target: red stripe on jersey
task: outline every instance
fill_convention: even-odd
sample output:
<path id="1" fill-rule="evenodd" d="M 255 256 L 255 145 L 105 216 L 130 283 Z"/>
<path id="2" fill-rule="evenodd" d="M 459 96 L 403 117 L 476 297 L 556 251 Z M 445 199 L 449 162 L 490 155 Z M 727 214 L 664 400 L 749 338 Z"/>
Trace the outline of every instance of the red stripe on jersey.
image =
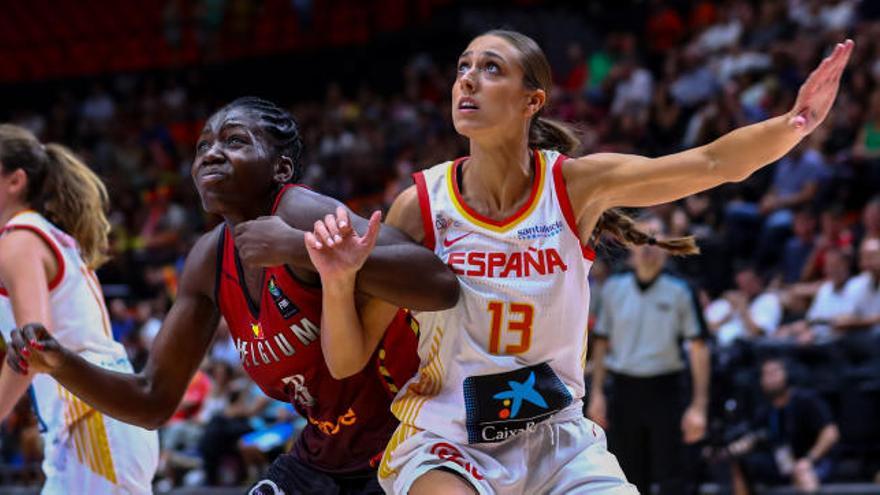
<path id="1" fill-rule="evenodd" d="M 26 230 L 35 233 L 45 243 L 49 246 L 52 251 L 58 265 L 58 270 L 54 278 L 49 284 L 49 291 L 54 290 L 61 282 L 65 273 L 65 264 L 63 256 L 57 245 L 48 234 L 35 226 L 22 224 L 12 224 L 0 229 L 0 235 L 11 230 Z M 4 288 L 0 287 L 0 295 L 4 296 L 8 296 L 8 292 Z"/>
<path id="2" fill-rule="evenodd" d="M 271 210 L 272 214 L 276 214 L 275 213 L 282 199 L 287 191 L 292 188 L 299 187 L 295 184 L 285 184 L 282 188 L 277 194 Z"/>
<path id="3" fill-rule="evenodd" d="M 576 220 L 566 186 L 563 174 L 562 165 L 567 156 L 560 154 L 553 165 L 552 170 L 554 185 L 559 204 L 565 218 L 567 224 L 576 237 L 580 239 Z M 591 261 L 595 260 L 596 254 L 592 247 L 587 243 L 581 243 L 582 255 L 587 259 Z"/>
<path id="4" fill-rule="evenodd" d="M 423 225 L 424 234 L 423 245 L 429 249 L 434 250 L 436 245 L 435 235 L 429 196 L 423 171 L 412 174 L 416 184 L 418 199 Z"/>
<path id="5" fill-rule="evenodd" d="M 456 160 L 452 166 L 452 188 L 454 196 L 453 201 L 458 203 L 465 212 L 472 217 L 477 220 L 496 227 L 505 227 L 521 219 L 522 216 L 531 209 L 537 199 L 540 192 L 542 181 L 541 174 L 546 173 L 541 165 L 541 159 L 538 155 L 540 151 L 534 148 L 534 175 L 529 197 L 519 209 L 511 215 L 504 219 L 500 220 L 496 220 L 482 215 L 467 204 L 464 199 L 459 188 L 459 169 L 461 165 L 468 157 L 463 157 Z"/>

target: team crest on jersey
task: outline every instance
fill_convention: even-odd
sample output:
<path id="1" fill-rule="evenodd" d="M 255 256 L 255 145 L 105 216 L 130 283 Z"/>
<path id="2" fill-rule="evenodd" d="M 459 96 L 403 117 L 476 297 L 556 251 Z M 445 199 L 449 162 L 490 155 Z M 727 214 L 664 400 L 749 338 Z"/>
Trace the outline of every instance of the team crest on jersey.
<path id="1" fill-rule="evenodd" d="M 488 443 L 499 442 L 525 431 L 535 431 L 538 424 L 572 403 L 573 399 L 565 386 L 547 363 L 537 365 L 497 374 L 473 376 L 465 379 L 463 384 L 467 418 L 468 443 Z"/>
<path id="2" fill-rule="evenodd" d="M 268 290 L 280 313 L 284 319 L 288 319 L 295 315 L 299 312 L 299 308 L 289 300 L 278 285 L 274 276 L 272 276 L 269 281 L 268 286 Z"/>
<path id="3" fill-rule="evenodd" d="M 459 222 L 456 220 L 447 217 L 440 213 L 436 213 L 434 223 L 438 232 L 442 233 L 451 227 L 458 226 Z"/>
<path id="4" fill-rule="evenodd" d="M 250 324 L 251 328 L 253 334 L 256 339 L 263 339 L 265 338 L 265 334 L 262 328 L 261 323 L 257 322 Z"/>

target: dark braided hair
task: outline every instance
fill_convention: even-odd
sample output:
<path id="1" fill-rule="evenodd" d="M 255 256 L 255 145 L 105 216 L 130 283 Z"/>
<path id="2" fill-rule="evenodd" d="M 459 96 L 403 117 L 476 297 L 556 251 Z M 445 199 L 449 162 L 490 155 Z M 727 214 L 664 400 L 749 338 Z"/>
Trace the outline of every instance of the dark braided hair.
<path id="1" fill-rule="evenodd" d="M 594 232 L 594 237 L 606 232 L 618 241 L 626 246 L 650 245 L 659 247 L 676 256 L 699 254 L 700 252 L 693 236 L 658 239 L 637 228 L 636 221 L 618 208 L 612 208 L 603 212 L 599 219 Z"/>
<path id="2" fill-rule="evenodd" d="M 228 111 L 235 108 L 240 108 L 253 113 L 258 117 L 259 124 L 277 153 L 282 156 L 289 158 L 293 164 L 293 175 L 289 182 L 294 183 L 301 179 L 303 172 L 302 154 L 304 146 L 297 122 L 289 112 L 270 101 L 255 96 L 245 96 L 235 100 L 220 109 L 217 113 Z"/>

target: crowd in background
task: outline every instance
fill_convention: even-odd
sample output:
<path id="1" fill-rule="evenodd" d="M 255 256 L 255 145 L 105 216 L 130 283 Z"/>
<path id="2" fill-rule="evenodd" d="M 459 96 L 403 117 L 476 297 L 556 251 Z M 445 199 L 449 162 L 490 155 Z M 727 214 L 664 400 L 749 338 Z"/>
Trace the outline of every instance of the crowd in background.
<path id="1" fill-rule="evenodd" d="M 792 381 L 819 391 L 841 426 L 837 478 L 870 479 L 880 468 L 880 433 L 872 418 L 880 413 L 880 182 L 880 10 L 874 2 L 853 0 L 671 1 L 640 2 L 642 16 L 631 19 L 626 29 L 594 32 L 592 44 L 575 35 L 563 50 L 552 55 L 556 82 L 548 115 L 575 124 L 583 141 L 582 153 L 615 152 L 656 156 L 703 144 L 735 128 L 789 111 L 801 82 L 834 43 L 851 36 L 857 44 L 836 103 L 825 124 L 782 159 L 746 180 L 652 209 L 665 221 L 670 235 L 695 235 L 703 254 L 671 261 L 671 267 L 697 286 L 714 347 L 710 436 L 701 452 L 709 467 L 699 478 L 713 480 L 712 466 L 760 402 L 756 363 L 766 355 L 786 356 Z M 219 221 L 203 213 L 189 175 L 196 140 L 205 118 L 219 104 L 197 68 L 156 75 L 118 75 L 97 80 L 87 92 L 65 91 L 50 97 L 45 111 L 16 109 L 6 118 L 33 130 L 43 141 L 70 144 L 104 178 L 110 191 L 113 260 L 100 271 L 116 338 L 125 345 L 136 368 L 142 367 L 174 293 L 183 257 L 200 233 Z M 467 153 L 466 143 L 452 128 L 449 98 L 457 61 L 414 52 L 401 72 L 402 90 L 390 92 L 378 87 L 329 84 L 322 99 L 304 101 L 291 94 L 282 102 L 298 119 L 305 142 L 305 183 L 364 212 L 388 206 L 397 193 L 410 185 L 412 172 Z M 174 418 L 163 431 L 163 487 L 179 483 L 241 483 L 259 470 L 296 428 L 272 429 L 281 424 L 303 424 L 291 409 L 265 399 L 242 374 L 236 350 L 223 330 Z M 35 426 L 23 408 L 0 428 L 0 455 L 6 465 L 28 464 L 39 456 Z M 608 274 L 626 266 L 627 252 L 609 240 L 598 246 L 599 258 L 591 277 L 596 295 Z"/>

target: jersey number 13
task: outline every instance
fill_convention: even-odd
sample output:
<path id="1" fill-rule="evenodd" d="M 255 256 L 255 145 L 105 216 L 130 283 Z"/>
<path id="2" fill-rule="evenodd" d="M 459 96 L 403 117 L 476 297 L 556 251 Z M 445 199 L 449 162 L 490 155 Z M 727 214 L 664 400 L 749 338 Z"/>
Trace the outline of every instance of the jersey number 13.
<path id="1" fill-rule="evenodd" d="M 488 310 L 491 314 L 491 324 L 489 346 L 489 353 L 494 354 L 519 354 L 527 352 L 530 346 L 534 316 L 534 308 L 531 304 L 523 303 L 505 302 L 494 300 L 488 303 Z M 502 353 L 501 348 L 502 335 L 509 335 L 514 333 L 514 340 L 518 335 L 518 342 L 505 345 Z M 505 342 L 512 339 L 504 337 Z"/>

